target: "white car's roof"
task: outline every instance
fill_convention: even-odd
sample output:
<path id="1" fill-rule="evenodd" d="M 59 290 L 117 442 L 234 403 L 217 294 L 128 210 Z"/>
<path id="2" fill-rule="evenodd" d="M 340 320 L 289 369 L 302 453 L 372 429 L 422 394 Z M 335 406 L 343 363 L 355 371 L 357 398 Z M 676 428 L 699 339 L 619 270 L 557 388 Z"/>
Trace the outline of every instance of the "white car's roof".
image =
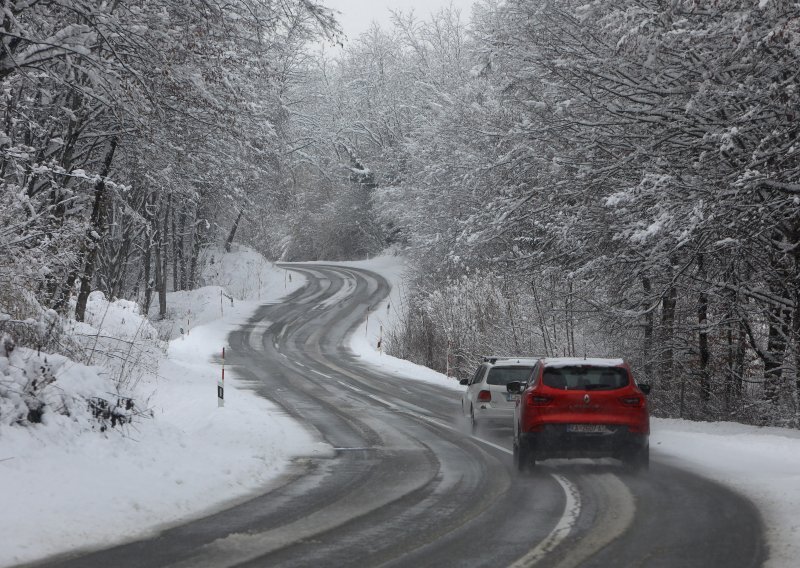
<path id="1" fill-rule="evenodd" d="M 624 359 L 600 358 L 584 358 L 562 357 L 560 358 L 548 358 L 542 359 L 543 364 L 547 367 L 585 366 L 612 367 L 616 367 L 624 364 Z"/>
<path id="2" fill-rule="evenodd" d="M 532 366 L 536 364 L 541 358 L 537 357 L 489 357 L 487 362 L 495 366 L 513 366 L 517 365 Z"/>

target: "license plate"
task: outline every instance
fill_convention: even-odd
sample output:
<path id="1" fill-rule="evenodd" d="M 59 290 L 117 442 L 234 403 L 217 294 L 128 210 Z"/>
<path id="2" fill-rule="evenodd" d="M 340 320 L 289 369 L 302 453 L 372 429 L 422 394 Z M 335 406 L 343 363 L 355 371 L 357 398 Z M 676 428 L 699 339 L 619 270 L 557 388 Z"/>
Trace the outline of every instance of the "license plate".
<path id="1" fill-rule="evenodd" d="M 507 401 L 512 402 L 513 402 L 519 399 L 519 395 L 514 393 L 506 393 L 506 395 Z"/>
<path id="2" fill-rule="evenodd" d="M 604 425 L 588 424 L 571 424 L 567 426 L 567 432 L 578 433 L 608 433 L 612 431 L 608 427 Z"/>

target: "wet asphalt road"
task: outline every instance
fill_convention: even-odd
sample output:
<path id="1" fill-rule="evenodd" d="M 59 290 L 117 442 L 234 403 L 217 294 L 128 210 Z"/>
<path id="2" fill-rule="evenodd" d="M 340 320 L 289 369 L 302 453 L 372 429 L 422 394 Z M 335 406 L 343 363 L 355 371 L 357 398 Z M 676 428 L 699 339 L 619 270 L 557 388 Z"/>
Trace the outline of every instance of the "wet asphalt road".
<path id="1" fill-rule="evenodd" d="M 662 462 L 654 449 L 650 473 L 628 475 L 614 460 L 556 460 L 537 464 L 537 473 L 521 477 L 512 470 L 509 428 L 491 428 L 470 436 L 460 416 L 459 393 L 373 370 L 345 347 L 345 338 L 363 323 L 368 311 L 389 293 L 387 283 L 374 273 L 354 268 L 304 264 L 286 266 L 306 276 L 308 284 L 281 303 L 262 307 L 247 325 L 231 334 L 227 363 L 257 393 L 275 402 L 334 448 L 330 455 L 298 459 L 287 474 L 264 489 L 264 493 L 212 515 L 162 532 L 156 537 L 95 552 L 77 552 L 40 564 L 51 567 L 171 567 L 440 566 L 735 567 L 760 566 L 767 555 L 759 513 L 748 501 L 721 486 Z"/>

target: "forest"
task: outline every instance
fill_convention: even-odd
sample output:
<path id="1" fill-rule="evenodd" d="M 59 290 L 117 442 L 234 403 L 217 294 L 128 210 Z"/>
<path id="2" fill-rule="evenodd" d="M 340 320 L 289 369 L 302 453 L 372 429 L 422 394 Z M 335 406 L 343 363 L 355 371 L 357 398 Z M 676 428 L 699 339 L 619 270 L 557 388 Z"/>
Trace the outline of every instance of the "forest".
<path id="1" fill-rule="evenodd" d="M 2 0 L 0 187 L 0 329 L 20 344 L 77 358 L 64 322 L 83 320 L 90 291 L 136 302 L 152 319 L 165 316 L 167 291 L 193 289 L 203 249 L 242 241 L 278 261 L 356 259 L 388 252 L 407 257 L 410 269 L 396 328 L 386 342 L 390 353 L 460 377 L 472 372 L 480 355 L 625 357 L 639 381 L 652 384 L 651 403 L 654 415 L 800 428 L 800 4 L 787 0 L 478 0 L 469 14 L 450 8 L 427 17 L 395 12 L 392 25 L 344 42 L 333 3 L 319 0 L 114 0 Z"/>

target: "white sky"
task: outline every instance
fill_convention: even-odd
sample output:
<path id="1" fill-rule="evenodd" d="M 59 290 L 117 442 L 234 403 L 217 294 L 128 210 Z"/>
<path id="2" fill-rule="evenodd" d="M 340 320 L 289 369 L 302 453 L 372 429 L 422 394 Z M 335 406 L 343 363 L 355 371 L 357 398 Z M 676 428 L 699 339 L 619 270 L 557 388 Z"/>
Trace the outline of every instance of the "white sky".
<path id="1" fill-rule="evenodd" d="M 424 20 L 432 13 L 452 4 L 454 8 L 460 9 L 465 21 L 469 19 L 472 4 L 476 0 L 324 0 L 325 5 L 341 13 L 338 18 L 344 32 L 350 40 L 354 39 L 369 28 L 373 20 L 383 26 L 389 25 L 391 16 L 390 10 L 399 10 L 407 12 L 413 9 L 415 14 Z"/>

